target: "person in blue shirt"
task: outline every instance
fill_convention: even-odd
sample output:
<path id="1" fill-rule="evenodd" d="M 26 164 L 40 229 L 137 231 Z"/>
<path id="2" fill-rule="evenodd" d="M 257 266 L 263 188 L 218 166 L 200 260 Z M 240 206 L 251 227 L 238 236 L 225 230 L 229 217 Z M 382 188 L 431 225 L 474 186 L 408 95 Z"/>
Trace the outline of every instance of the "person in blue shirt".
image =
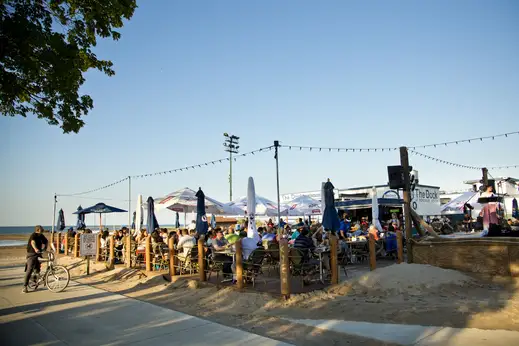
<path id="1" fill-rule="evenodd" d="M 280 218 L 279 227 L 283 229 L 284 229 L 284 228 L 286 224 L 283 220 L 284 219 Z"/>
<path id="2" fill-rule="evenodd" d="M 346 239 L 348 235 L 348 234 L 351 230 L 351 220 L 349 220 L 347 214 L 344 214 L 343 218 L 340 223 L 339 236 L 340 239 Z"/>
<path id="3" fill-rule="evenodd" d="M 262 238 L 262 241 L 275 241 L 276 237 L 276 232 L 275 234 L 274 229 L 269 227 L 266 231 Z"/>
<path id="4" fill-rule="evenodd" d="M 304 227 L 305 225 L 302 218 L 299 218 L 298 221 L 298 223 L 294 226 L 299 227 Z"/>

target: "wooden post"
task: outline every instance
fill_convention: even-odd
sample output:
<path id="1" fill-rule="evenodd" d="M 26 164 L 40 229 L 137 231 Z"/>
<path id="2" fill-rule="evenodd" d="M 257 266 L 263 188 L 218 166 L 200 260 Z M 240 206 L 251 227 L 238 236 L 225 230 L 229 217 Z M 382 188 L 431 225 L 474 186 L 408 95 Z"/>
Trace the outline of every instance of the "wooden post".
<path id="1" fill-rule="evenodd" d="M 60 253 L 61 239 L 61 233 L 58 232 L 56 235 L 56 255 L 57 257 Z"/>
<path id="2" fill-rule="evenodd" d="M 125 253 L 126 265 L 127 268 L 131 268 L 132 267 L 131 260 L 132 251 L 131 248 L 131 235 L 127 235 L 125 240 L 126 242 L 126 249 Z"/>
<path id="3" fill-rule="evenodd" d="M 110 269 L 113 269 L 115 265 L 115 237 L 116 236 L 112 235 L 108 238 L 110 239 L 109 250 L 109 258 L 110 260 L 109 265 Z"/>
<path id="4" fill-rule="evenodd" d="M 339 282 L 338 258 L 338 240 L 337 236 L 331 234 L 330 239 L 330 251 L 331 273 L 331 284 L 338 284 Z"/>
<path id="5" fill-rule="evenodd" d="M 169 254 L 169 271 L 171 280 L 172 282 L 172 278 L 176 275 L 176 260 L 175 255 L 176 257 L 174 243 L 174 238 L 170 237 L 168 242 Z"/>
<path id="6" fill-rule="evenodd" d="M 100 261 L 101 255 L 101 237 L 102 235 L 100 231 L 97 235 L 96 240 L 96 253 L 95 262 Z"/>
<path id="7" fill-rule="evenodd" d="M 86 256 L 86 275 L 89 275 L 90 273 L 90 256 Z"/>
<path id="8" fill-rule="evenodd" d="M 145 263 L 147 273 L 152 271 L 151 254 L 151 236 L 147 236 L 146 238 L 145 245 Z"/>
<path id="9" fill-rule="evenodd" d="M 373 234 L 370 233 L 369 236 L 369 258 L 370 270 L 372 271 L 376 269 L 376 257 L 375 240 Z"/>
<path id="10" fill-rule="evenodd" d="M 240 238 L 235 244 L 236 252 L 235 257 L 236 275 L 237 285 L 238 289 L 243 289 L 243 257 L 242 242 Z"/>
<path id="11" fill-rule="evenodd" d="M 50 241 L 50 243 L 54 244 L 52 243 L 54 243 L 55 235 L 56 232 L 51 232 Z"/>
<path id="12" fill-rule="evenodd" d="M 400 147 L 401 166 L 403 167 L 404 183 L 405 186 L 403 190 L 404 203 L 403 207 L 404 211 L 404 220 L 406 239 L 407 251 L 407 255 L 408 263 L 413 263 L 412 248 L 412 241 L 411 243 L 412 235 L 412 227 L 411 214 L 410 212 L 411 208 L 410 204 L 411 200 L 410 193 L 410 180 L 409 163 L 408 152 L 407 147 Z"/>
<path id="13" fill-rule="evenodd" d="M 205 236 L 201 235 L 198 240 L 198 261 L 199 273 L 200 281 L 204 282 L 205 280 L 206 282 L 205 262 L 204 243 L 204 237 Z"/>
<path id="14" fill-rule="evenodd" d="M 74 237 L 74 242 L 73 257 L 75 258 L 79 257 L 79 235 L 76 233 Z"/>
<path id="15" fill-rule="evenodd" d="M 286 299 L 290 299 L 290 267 L 289 254 L 288 239 L 279 239 L 280 263 L 280 271 L 281 291 L 281 295 Z"/>
<path id="16" fill-rule="evenodd" d="M 397 263 L 400 264 L 403 262 L 403 236 L 401 231 L 397 231 Z"/>
<path id="17" fill-rule="evenodd" d="M 64 238 L 65 236 L 64 241 L 64 256 L 67 256 L 68 254 L 68 239 L 69 241 L 68 233 L 65 233 Z"/>

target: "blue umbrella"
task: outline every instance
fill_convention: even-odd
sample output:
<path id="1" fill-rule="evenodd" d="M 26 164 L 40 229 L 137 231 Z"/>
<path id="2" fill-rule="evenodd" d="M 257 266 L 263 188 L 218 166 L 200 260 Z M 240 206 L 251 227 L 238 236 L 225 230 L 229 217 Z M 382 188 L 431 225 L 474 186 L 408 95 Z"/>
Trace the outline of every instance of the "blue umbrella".
<path id="1" fill-rule="evenodd" d="M 83 215 L 88 214 L 94 213 L 94 214 L 98 213 L 100 218 L 100 229 L 102 228 L 101 215 L 102 214 L 107 213 L 124 212 L 128 212 L 125 210 L 121 209 L 111 206 L 107 205 L 104 203 L 99 203 L 95 205 L 75 212 L 73 214 Z"/>
<path id="2" fill-rule="evenodd" d="M 213 213 L 211 216 L 211 225 L 212 229 L 216 229 L 217 224 L 216 223 L 216 218 Z"/>
<path id="3" fill-rule="evenodd" d="M 65 224 L 64 213 L 62 209 L 60 209 L 58 214 L 57 227 L 56 227 L 58 231 L 63 231 L 65 228 Z"/>
<path id="4" fill-rule="evenodd" d="M 85 214 L 82 214 L 81 211 L 83 210 L 81 206 L 79 206 L 76 213 L 78 216 L 78 218 L 76 228 L 77 230 L 81 230 L 86 228 L 85 221 L 84 223 L 85 218 Z"/>
<path id="5" fill-rule="evenodd" d="M 148 234 L 150 234 L 156 229 L 160 227 L 157 221 L 154 211 L 154 200 L 150 195 L 147 200 L 148 213 L 147 224 L 147 230 Z"/>
<path id="6" fill-rule="evenodd" d="M 197 209 L 196 226 L 196 230 L 199 235 L 205 235 L 208 231 L 208 226 L 205 209 L 205 196 L 200 187 L 197 193 L 196 192 L 197 202 Z"/>
<path id="7" fill-rule="evenodd" d="M 519 217 L 518 201 L 515 197 L 512 201 L 512 217 L 518 219 Z"/>
<path id="8" fill-rule="evenodd" d="M 329 181 L 324 184 L 324 200 L 325 206 L 323 214 L 323 219 L 322 224 L 325 230 L 338 231 L 340 227 L 340 221 L 335 207 L 334 198 L 334 185 Z"/>
<path id="9" fill-rule="evenodd" d="M 175 228 L 178 228 L 176 229 L 180 228 L 179 215 L 179 214 L 177 211 L 176 213 Z"/>

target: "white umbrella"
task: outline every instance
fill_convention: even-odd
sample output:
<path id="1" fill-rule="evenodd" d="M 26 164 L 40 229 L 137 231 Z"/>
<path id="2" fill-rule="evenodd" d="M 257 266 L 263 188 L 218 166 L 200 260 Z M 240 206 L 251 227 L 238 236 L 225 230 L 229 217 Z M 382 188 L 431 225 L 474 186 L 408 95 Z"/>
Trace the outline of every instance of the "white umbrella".
<path id="1" fill-rule="evenodd" d="M 373 187 L 372 190 L 372 223 L 380 232 L 384 231 L 380 223 L 379 216 L 379 209 L 377 191 L 375 187 Z"/>
<path id="2" fill-rule="evenodd" d="M 142 223 L 141 222 L 143 215 L 142 200 L 142 196 L 140 193 L 137 198 L 136 215 L 135 225 L 135 229 L 139 232 L 142 227 Z"/>
<path id="3" fill-rule="evenodd" d="M 302 195 L 298 197 L 287 203 L 289 207 L 289 216 L 297 216 L 314 215 L 321 214 L 321 202 L 310 197 L 306 195 Z"/>
<path id="4" fill-rule="evenodd" d="M 256 206 L 256 199 L 254 181 L 252 177 L 249 177 L 248 183 L 247 198 L 247 212 L 248 224 L 247 237 L 254 239 L 259 243 L 260 238 L 256 226 L 255 216 Z"/>
<path id="5" fill-rule="evenodd" d="M 277 216 L 277 204 L 267 199 L 256 194 L 255 197 L 256 206 L 255 213 L 256 216 Z M 248 202 L 248 198 L 249 197 L 245 196 L 227 204 L 226 206 L 235 210 L 241 210 L 244 214 L 247 209 Z M 282 217 L 283 216 L 288 216 L 288 206 L 282 204 L 280 207 Z"/>
<path id="6" fill-rule="evenodd" d="M 187 213 L 192 212 L 196 212 L 197 202 L 196 192 L 188 188 L 185 188 L 171 193 L 162 198 L 158 198 L 155 202 L 157 209 L 162 209 L 166 208 L 173 211 Z M 219 215 L 226 214 L 229 209 L 222 203 L 207 196 L 205 196 L 205 205 L 206 213 Z"/>

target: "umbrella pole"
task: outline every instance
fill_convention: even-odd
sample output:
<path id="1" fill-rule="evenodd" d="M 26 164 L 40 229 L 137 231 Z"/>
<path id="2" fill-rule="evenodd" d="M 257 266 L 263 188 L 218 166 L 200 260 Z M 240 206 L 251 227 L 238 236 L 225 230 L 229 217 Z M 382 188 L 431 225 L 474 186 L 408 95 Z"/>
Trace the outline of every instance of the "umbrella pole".
<path id="1" fill-rule="evenodd" d="M 100 220 L 100 232 L 102 232 L 102 214 L 101 213 L 99 214 Z"/>
<path id="2" fill-rule="evenodd" d="M 55 223 L 56 212 L 57 196 L 55 193 L 54 197 L 54 201 L 53 214 L 53 218 L 52 229 L 51 233 L 54 234 Z"/>

